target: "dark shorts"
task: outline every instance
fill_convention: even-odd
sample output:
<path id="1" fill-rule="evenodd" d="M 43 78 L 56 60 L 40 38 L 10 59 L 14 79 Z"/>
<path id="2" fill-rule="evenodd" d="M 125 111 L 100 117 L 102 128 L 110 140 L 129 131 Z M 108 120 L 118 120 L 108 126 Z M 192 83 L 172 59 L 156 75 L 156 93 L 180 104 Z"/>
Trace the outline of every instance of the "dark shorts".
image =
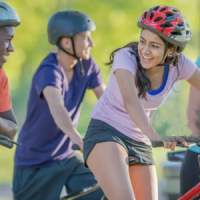
<path id="1" fill-rule="evenodd" d="M 79 192 L 85 188 L 95 185 L 96 181 L 93 176 L 89 169 L 84 166 L 83 159 L 79 158 L 78 156 L 74 156 L 74 157 L 60 161 L 56 161 L 52 163 L 45 166 L 20 168 L 15 168 L 14 175 L 13 184 L 13 188 L 14 200 L 58 200 L 63 186 L 65 186 L 67 190 L 68 194 L 75 192 Z M 103 195 L 102 191 L 99 189 L 95 191 L 76 200 L 100 200 Z"/>
<path id="2" fill-rule="evenodd" d="M 89 155 L 92 150 L 97 143 L 106 142 L 115 142 L 123 146 L 126 151 L 127 151 L 129 159 L 129 165 L 137 164 L 148 165 L 153 165 L 154 163 L 153 157 L 152 154 L 152 147 L 144 143 L 136 141 L 128 137 L 121 133 L 113 127 L 102 121 L 94 119 L 93 118 L 90 122 L 86 135 L 84 139 L 84 158 L 85 162 L 86 162 Z"/>

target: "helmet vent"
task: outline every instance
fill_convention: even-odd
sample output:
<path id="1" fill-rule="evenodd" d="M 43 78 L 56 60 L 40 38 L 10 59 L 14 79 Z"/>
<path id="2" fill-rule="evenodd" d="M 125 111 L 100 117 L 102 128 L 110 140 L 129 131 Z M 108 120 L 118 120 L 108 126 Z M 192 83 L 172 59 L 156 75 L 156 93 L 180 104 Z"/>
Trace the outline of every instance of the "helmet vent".
<path id="1" fill-rule="evenodd" d="M 171 10 L 174 12 L 178 12 L 178 10 L 174 8 Z"/>
<path id="2" fill-rule="evenodd" d="M 154 16 L 154 13 L 151 13 L 150 17 L 151 21 Z"/>
<path id="3" fill-rule="evenodd" d="M 186 33 L 188 35 L 190 35 L 190 31 L 187 30 Z"/>
<path id="4" fill-rule="evenodd" d="M 144 13 L 144 18 L 148 17 L 147 16 L 147 12 Z"/>
<path id="5" fill-rule="evenodd" d="M 173 35 L 182 35 L 181 32 L 175 31 L 174 31 L 170 34 Z"/>
<path id="6" fill-rule="evenodd" d="M 160 26 L 164 28 L 172 27 L 174 26 L 170 23 L 165 23 Z"/>
<path id="7" fill-rule="evenodd" d="M 163 8 L 161 8 L 160 11 L 161 12 L 165 11 L 167 8 L 165 7 Z"/>
<path id="8" fill-rule="evenodd" d="M 179 23 L 178 26 L 184 26 L 184 23 Z"/>
<path id="9" fill-rule="evenodd" d="M 177 27 L 179 30 L 184 29 L 184 23 L 181 23 L 177 24 Z"/>
<path id="10" fill-rule="evenodd" d="M 152 10 L 157 11 L 160 6 L 157 6 L 152 9 Z"/>
<path id="11" fill-rule="evenodd" d="M 158 17 L 153 21 L 156 22 L 157 22 L 163 19 L 162 17 Z"/>
<path id="12" fill-rule="evenodd" d="M 170 12 L 169 12 L 165 14 L 167 15 L 165 16 L 170 17 L 174 15 L 174 14 Z"/>

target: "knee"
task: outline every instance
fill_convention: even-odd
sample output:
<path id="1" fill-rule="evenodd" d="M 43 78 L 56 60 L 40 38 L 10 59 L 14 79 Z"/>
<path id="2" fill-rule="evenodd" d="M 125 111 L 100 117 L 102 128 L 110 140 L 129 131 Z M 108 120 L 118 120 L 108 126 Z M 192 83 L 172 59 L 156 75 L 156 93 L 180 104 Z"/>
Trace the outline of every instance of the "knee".
<path id="1" fill-rule="evenodd" d="M 120 200 L 124 199 L 129 200 L 133 200 L 135 199 L 133 190 L 132 189 L 132 188 L 125 186 L 120 185 L 116 186 L 115 184 L 115 190 L 111 191 L 110 190 L 110 194 L 108 194 L 108 199 L 111 200 Z"/>

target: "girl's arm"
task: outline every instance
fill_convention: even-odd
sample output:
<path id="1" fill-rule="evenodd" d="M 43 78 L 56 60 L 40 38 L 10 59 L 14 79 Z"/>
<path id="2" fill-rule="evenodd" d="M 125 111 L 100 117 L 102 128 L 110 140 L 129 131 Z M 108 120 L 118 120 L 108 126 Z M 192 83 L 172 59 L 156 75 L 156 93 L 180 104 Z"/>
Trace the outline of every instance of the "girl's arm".
<path id="1" fill-rule="evenodd" d="M 141 104 L 138 97 L 134 77 L 128 70 L 121 69 L 117 69 L 114 73 L 118 83 L 125 107 L 129 115 L 132 120 L 142 131 L 145 134 L 152 140 L 158 140 L 161 138 L 160 137 L 152 127 L 148 118 L 147 117 Z"/>

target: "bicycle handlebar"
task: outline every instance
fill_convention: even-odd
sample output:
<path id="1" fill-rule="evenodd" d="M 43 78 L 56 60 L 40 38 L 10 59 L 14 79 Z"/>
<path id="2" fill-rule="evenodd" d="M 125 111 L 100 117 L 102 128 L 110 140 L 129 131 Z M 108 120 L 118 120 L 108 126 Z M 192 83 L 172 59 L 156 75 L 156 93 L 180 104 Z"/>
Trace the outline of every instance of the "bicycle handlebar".
<path id="1" fill-rule="evenodd" d="M 0 145 L 1 145 L 7 148 L 11 148 L 9 149 L 13 148 L 13 145 L 19 145 L 19 144 L 12 140 L 8 137 L 3 135 L 0 135 Z"/>
<path id="2" fill-rule="evenodd" d="M 177 142 L 177 146 L 184 147 L 186 147 L 179 141 L 182 140 L 183 140 L 187 142 L 188 143 L 195 143 L 200 146 L 200 137 L 188 136 L 170 136 L 170 137 L 165 138 L 162 140 L 154 141 L 150 141 L 152 142 L 152 146 L 155 147 L 162 147 L 164 146 L 164 142 L 168 140 L 168 141 L 172 140 L 171 141 Z M 3 135 L 0 135 L 0 145 L 1 145 L 8 148 L 12 148 L 14 144 L 15 145 L 19 145 L 19 144 L 12 140 L 8 137 Z M 77 146 L 79 145 L 74 144 L 72 147 L 73 150 L 79 150 L 81 149 Z"/>
<path id="3" fill-rule="evenodd" d="M 185 141 L 190 144 L 195 143 L 200 146 L 200 137 L 188 136 L 172 136 L 168 137 L 163 139 L 164 140 L 152 141 L 152 146 L 155 147 L 162 147 L 164 146 L 164 142 L 167 141 L 172 141 L 177 142 L 177 146 L 184 147 L 186 147 L 179 141 L 181 140 Z"/>
<path id="4" fill-rule="evenodd" d="M 157 147 L 164 147 L 164 141 L 152 141 L 152 147 L 156 148 Z M 177 142 L 176 145 L 177 146 L 182 147 L 186 147 L 181 143 Z"/>

